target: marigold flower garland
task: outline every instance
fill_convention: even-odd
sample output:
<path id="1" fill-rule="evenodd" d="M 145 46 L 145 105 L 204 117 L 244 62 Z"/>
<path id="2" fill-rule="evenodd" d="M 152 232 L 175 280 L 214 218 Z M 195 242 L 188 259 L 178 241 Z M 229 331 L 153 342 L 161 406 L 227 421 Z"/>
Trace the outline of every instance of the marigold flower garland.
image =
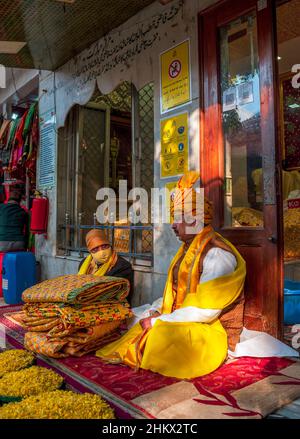
<path id="1" fill-rule="evenodd" d="M 55 390 L 61 387 L 64 381 L 63 377 L 54 372 L 53 370 L 37 366 L 32 366 L 32 367 L 14 372 L 6 373 L 0 380 L 0 400 L 3 396 L 5 398 L 13 397 L 22 398 L 41 393 Z"/>
<path id="2" fill-rule="evenodd" d="M 35 396 L 28 397 L 20 402 L 6 404 L 0 407 L 0 419 L 115 419 L 114 412 L 112 408 L 98 395 L 86 393 L 84 394 L 79 394 L 69 391 L 58 390 L 56 391 L 48 392 Z"/>
<path id="3" fill-rule="evenodd" d="M 34 363 L 35 359 L 34 354 L 28 351 L 21 349 L 12 349 L 0 353 L 0 378 L 4 376 L 6 373 L 10 372 L 17 371 L 30 366 Z"/>

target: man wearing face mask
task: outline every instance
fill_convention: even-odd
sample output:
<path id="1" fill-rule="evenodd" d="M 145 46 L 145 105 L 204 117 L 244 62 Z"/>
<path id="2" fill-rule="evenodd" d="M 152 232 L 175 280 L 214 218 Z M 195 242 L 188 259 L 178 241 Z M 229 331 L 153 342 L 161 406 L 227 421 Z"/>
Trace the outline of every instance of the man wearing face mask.
<path id="1" fill-rule="evenodd" d="M 90 254 L 80 263 L 78 274 L 92 274 L 98 276 L 112 276 L 125 278 L 129 280 L 131 287 L 129 294 L 127 298 L 128 302 L 131 303 L 132 288 L 133 282 L 133 271 L 131 265 L 127 260 L 120 256 L 113 250 L 105 234 L 102 230 L 93 229 L 88 232 L 86 236 L 86 244 Z"/>

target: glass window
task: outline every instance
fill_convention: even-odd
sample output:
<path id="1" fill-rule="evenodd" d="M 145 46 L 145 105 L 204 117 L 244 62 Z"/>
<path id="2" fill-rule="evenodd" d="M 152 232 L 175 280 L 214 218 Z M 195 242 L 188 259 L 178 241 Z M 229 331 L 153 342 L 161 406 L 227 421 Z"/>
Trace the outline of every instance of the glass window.
<path id="1" fill-rule="evenodd" d="M 222 116 L 224 143 L 224 225 L 228 227 L 263 227 L 263 183 L 262 160 L 261 125 L 260 102 L 259 69 L 257 38 L 257 24 L 255 11 L 230 23 L 220 29 L 220 61 Z"/>

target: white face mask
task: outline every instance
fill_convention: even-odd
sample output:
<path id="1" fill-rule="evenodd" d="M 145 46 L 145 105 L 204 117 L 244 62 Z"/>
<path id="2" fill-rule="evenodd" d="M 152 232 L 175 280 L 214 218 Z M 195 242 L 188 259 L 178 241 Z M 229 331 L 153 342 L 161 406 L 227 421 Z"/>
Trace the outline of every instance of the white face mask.
<path id="1" fill-rule="evenodd" d="M 112 254 L 112 248 L 110 247 L 108 248 L 103 250 L 99 250 L 98 252 L 92 254 L 93 259 L 97 265 L 101 265 L 107 262 L 110 258 Z"/>

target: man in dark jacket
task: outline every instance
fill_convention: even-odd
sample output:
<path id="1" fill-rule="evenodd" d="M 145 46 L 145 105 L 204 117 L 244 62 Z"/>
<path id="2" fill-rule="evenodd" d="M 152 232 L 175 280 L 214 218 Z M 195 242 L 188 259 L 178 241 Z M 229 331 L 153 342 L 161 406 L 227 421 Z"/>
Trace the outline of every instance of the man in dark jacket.
<path id="1" fill-rule="evenodd" d="M 93 274 L 97 276 L 109 276 L 120 277 L 128 279 L 130 283 L 130 291 L 127 299 L 130 304 L 131 300 L 133 285 L 133 272 L 131 264 L 125 259 L 117 254 L 112 248 L 107 238 L 102 230 L 93 229 L 86 234 L 86 244 L 89 251 L 90 255 L 80 262 L 78 274 Z"/>
<path id="2" fill-rule="evenodd" d="M 7 204 L 0 203 L 0 252 L 14 251 L 19 250 L 25 250 L 26 246 L 28 230 L 28 214 L 21 208 L 20 204 L 22 197 L 21 191 L 13 190 L 11 193 Z"/>

